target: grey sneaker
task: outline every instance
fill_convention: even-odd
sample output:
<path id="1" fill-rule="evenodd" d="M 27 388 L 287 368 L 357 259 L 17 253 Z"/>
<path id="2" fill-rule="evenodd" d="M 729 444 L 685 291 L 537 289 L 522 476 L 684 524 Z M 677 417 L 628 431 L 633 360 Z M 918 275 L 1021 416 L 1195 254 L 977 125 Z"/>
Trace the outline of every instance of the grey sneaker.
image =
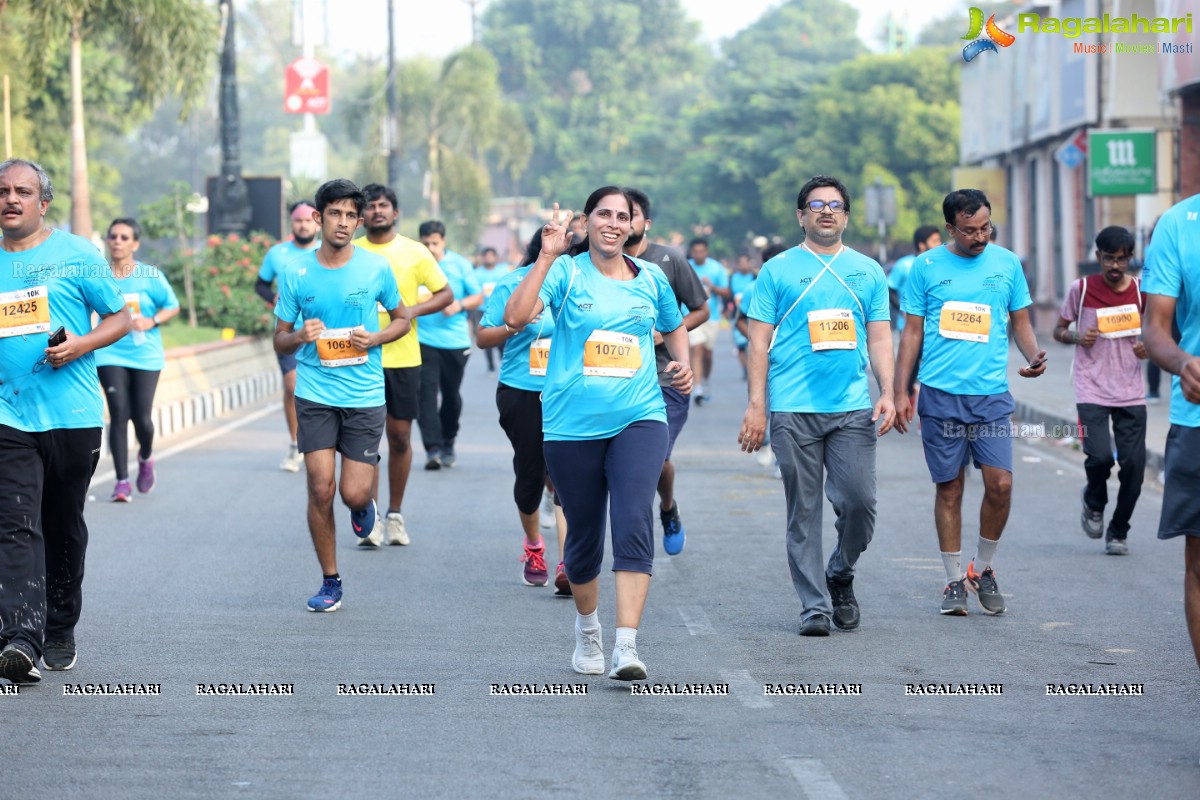
<path id="1" fill-rule="evenodd" d="M 940 613 L 944 615 L 964 616 L 968 614 L 966 591 L 963 579 L 959 580 L 948 583 L 944 591 L 942 604 Z"/>
<path id="2" fill-rule="evenodd" d="M 441 453 L 440 460 L 441 466 L 448 469 L 453 467 L 456 462 L 456 456 L 452 442 L 444 445 Z"/>
<path id="3" fill-rule="evenodd" d="M 1109 555 L 1124 555 L 1128 554 L 1128 548 L 1125 537 L 1117 538 L 1109 533 L 1106 537 L 1105 542 L 1105 553 Z"/>
<path id="4" fill-rule="evenodd" d="M 64 671 L 71 670 L 75 665 L 77 658 L 76 646 L 74 640 L 68 640 L 46 641 L 42 657 L 43 664 L 46 669 L 52 671 Z"/>
<path id="5" fill-rule="evenodd" d="M 1081 525 L 1085 533 L 1089 538 L 1096 539 L 1100 538 L 1103 534 L 1103 510 L 1097 511 L 1090 508 L 1084 499 L 1086 491 L 1086 485 L 1081 491 Z"/>
<path id="6" fill-rule="evenodd" d="M 572 659 L 572 665 L 577 674 L 600 675 L 604 674 L 604 659 L 602 643 L 602 630 L 599 625 L 594 631 L 584 631 L 576 624 L 575 629 L 576 645 Z"/>
<path id="7" fill-rule="evenodd" d="M 614 648 L 612 659 L 612 668 L 608 676 L 611 679 L 627 681 L 645 680 L 648 676 L 644 663 L 639 660 L 635 645 L 631 642 L 622 642 Z"/>
<path id="8" fill-rule="evenodd" d="M 35 665 L 33 655 L 24 647 L 14 643 L 8 643 L 0 653 L 0 676 L 15 684 L 40 682 L 42 675 Z"/>
<path id="9" fill-rule="evenodd" d="M 992 615 L 1004 613 L 1006 607 L 1005 602 L 998 588 L 993 571 L 990 567 L 980 574 L 974 573 L 973 561 L 969 563 L 964 583 L 967 589 L 976 594 L 977 599 L 984 612 Z"/>

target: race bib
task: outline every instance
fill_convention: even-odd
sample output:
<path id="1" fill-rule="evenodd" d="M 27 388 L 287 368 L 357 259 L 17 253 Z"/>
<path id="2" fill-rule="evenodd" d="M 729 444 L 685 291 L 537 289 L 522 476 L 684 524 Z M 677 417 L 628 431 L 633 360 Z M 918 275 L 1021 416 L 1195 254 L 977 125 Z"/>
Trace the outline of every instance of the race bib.
<path id="1" fill-rule="evenodd" d="M 50 316 L 47 286 L 43 285 L 0 294 L 0 337 L 9 337 L 34 333 L 50 332 Z"/>
<path id="2" fill-rule="evenodd" d="M 972 303 L 956 301 L 946 301 L 942 307 L 939 324 L 939 334 L 946 338 L 983 343 L 988 343 L 991 323 L 991 307 L 986 304 Z"/>
<path id="3" fill-rule="evenodd" d="M 367 362 L 368 358 L 367 352 L 354 346 L 351 340 L 351 334 L 359 328 L 340 328 L 338 329 L 326 329 L 321 332 L 316 342 L 320 365 L 327 367 L 342 367 L 362 364 Z"/>
<path id="4" fill-rule="evenodd" d="M 852 350 L 857 348 L 856 324 L 851 309 L 823 309 L 808 312 L 808 328 L 813 351 L 839 350 Z"/>
<path id="5" fill-rule="evenodd" d="M 125 294 L 124 297 L 127 307 L 134 318 L 141 316 L 140 305 L 140 293 L 134 293 L 132 294 Z"/>
<path id="6" fill-rule="evenodd" d="M 539 376 L 545 376 L 547 372 L 548 358 L 551 345 L 551 338 L 540 338 L 532 342 L 529 352 L 529 371 L 530 375 Z"/>
<path id="7" fill-rule="evenodd" d="M 1141 335 L 1141 320 L 1138 306 L 1134 304 L 1120 306 L 1097 308 L 1098 327 L 1101 338 L 1112 339 Z"/>
<path id="8" fill-rule="evenodd" d="M 597 376 L 627 378 L 633 378 L 642 366 L 642 358 L 638 336 L 597 329 L 589 336 L 585 344 L 583 374 L 587 376 Z"/>

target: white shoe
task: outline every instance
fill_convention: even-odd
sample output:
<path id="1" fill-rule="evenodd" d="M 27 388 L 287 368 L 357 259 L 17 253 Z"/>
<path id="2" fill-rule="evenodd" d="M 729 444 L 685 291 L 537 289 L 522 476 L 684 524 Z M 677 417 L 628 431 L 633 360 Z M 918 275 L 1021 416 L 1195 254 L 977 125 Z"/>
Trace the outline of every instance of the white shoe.
<path id="1" fill-rule="evenodd" d="M 542 500 L 539 511 L 539 523 L 541 528 L 546 529 L 553 527 L 555 524 L 555 518 L 553 497 L 549 490 L 544 489 Z"/>
<path id="2" fill-rule="evenodd" d="M 288 454 L 280 464 L 280 469 L 284 471 L 295 473 L 299 472 L 304 465 L 304 459 L 303 455 L 299 453 L 295 446 L 289 448 Z"/>
<path id="3" fill-rule="evenodd" d="M 383 541 L 385 525 L 383 521 L 377 514 L 375 524 L 371 533 L 367 536 L 359 539 L 358 543 L 359 547 L 365 547 L 378 548 Z"/>
<path id="4" fill-rule="evenodd" d="M 612 659 L 613 666 L 608 676 L 612 679 L 628 681 L 644 680 L 648 677 L 645 665 L 638 658 L 635 644 L 631 642 L 625 642 L 617 645 L 614 649 Z"/>
<path id="5" fill-rule="evenodd" d="M 605 660 L 603 655 L 602 636 L 602 630 L 599 626 L 593 631 L 582 631 L 576 623 L 575 629 L 576 645 L 572 659 L 572 666 L 577 673 L 591 675 L 604 675 Z"/>
<path id="6" fill-rule="evenodd" d="M 772 466 L 774 459 L 773 451 L 768 447 L 762 447 L 756 458 L 757 463 L 764 468 Z"/>
<path id="7" fill-rule="evenodd" d="M 398 513 L 393 513 L 389 512 L 386 516 L 386 543 L 389 545 L 398 545 L 405 546 L 411 544 L 402 515 Z"/>

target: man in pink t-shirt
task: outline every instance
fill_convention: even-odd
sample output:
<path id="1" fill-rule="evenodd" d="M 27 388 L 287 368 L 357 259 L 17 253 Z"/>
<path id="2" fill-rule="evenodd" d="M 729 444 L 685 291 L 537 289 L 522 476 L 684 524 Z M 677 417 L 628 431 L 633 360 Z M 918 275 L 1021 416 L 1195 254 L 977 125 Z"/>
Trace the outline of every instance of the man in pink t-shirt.
<path id="1" fill-rule="evenodd" d="M 1096 254 L 1101 266 L 1100 274 L 1087 276 L 1073 283 L 1064 301 L 1053 335 L 1058 342 L 1077 345 L 1072 372 L 1085 461 L 1087 482 L 1082 492 L 1081 526 L 1091 539 L 1105 535 L 1105 552 L 1112 555 L 1126 555 L 1129 522 L 1142 488 L 1146 459 L 1146 409 L 1140 361 L 1148 356 L 1140 337 L 1144 302 L 1137 280 L 1126 274 L 1135 243 L 1132 234 L 1123 227 L 1109 226 L 1096 237 Z M 1105 532 L 1103 518 L 1108 499 L 1106 483 L 1114 465 L 1114 442 L 1120 482 L 1115 509 Z"/>

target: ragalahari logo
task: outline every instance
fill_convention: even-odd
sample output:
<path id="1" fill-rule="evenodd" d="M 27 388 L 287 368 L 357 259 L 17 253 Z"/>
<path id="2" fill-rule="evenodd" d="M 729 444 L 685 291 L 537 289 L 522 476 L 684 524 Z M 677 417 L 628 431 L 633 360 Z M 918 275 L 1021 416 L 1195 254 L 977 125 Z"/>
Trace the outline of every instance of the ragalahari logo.
<path id="1" fill-rule="evenodd" d="M 1015 41 L 1015 37 L 999 28 L 996 23 L 994 14 L 989 17 L 985 26 L 983 11 L 978 8 L 972 6 L 969 10 L 969 29 L 966 35 L 960 38 L 971 41 L 963 49 L 963 60 L 968 63 L 981 53 L 985 51 L 998 52 L 997 47 L 1008 47 Z M 981 37 L 981 33 L 986 33 L 986 37 Z"/>

